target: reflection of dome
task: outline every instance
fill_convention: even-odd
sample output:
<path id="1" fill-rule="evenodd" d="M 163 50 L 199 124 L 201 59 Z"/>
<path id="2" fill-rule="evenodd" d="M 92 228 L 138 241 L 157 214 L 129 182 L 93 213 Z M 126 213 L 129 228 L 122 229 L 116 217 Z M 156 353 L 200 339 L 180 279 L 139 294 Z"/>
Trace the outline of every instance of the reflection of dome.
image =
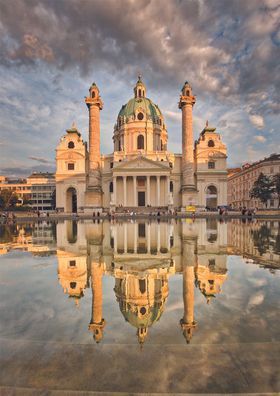
<path id="1" fill-rule="evenodd" d="M 124 306 L 120 300 L 120 308 L 125 320 L 129 322 L 133 326 L 137 328 L 142 327 L 149 327 L 160 318 L 163 310 L 163 305 L 157 304 L 153 306 L 147 307 L 143 307 L 139 308 L 136 304 L 134 307 L 130 304 L 126 307 L 124 303 Z M 141 310 L 145 310 L 144 314 L 141 313 Z"/>
<path id="2" fill-rule="evenodd" d="M 153 274 L 147 274 L 144 278 L 140 278 L 136 275 L 132 274 L 125 274 L 124 279 L 116 278 L 115 289 L 117 299 L 121 311 L 126 321 L 137 328 L 138 341 L 141 345 L 143 343 L 147 334 L 147 329 L 160 319 L 161 317 L 168 294 L 168 281 L 165 275 L 160 278 L 162 279 L 153 278 Z"/>

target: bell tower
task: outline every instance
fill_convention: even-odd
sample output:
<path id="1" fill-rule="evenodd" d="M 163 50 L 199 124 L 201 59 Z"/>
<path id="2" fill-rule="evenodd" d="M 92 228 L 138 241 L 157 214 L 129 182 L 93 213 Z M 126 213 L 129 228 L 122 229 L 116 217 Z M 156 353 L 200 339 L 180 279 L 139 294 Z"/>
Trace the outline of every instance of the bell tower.
<path id="1" fill-rule="evenodd" d="M 86 197 L 86 206 L 94 208 L 102 206 L 101 195 L 101 186 L 100 163 L 100 111 L 103 107 L 103 103 L 101 99 L 99 90 L 96 84 L 94 82 L 89 89 L 89 96 L 85 98 L 85 102 L 88 108 L 89 112 L 89 175 L 87 192 Z"/>
<path id="2" fill-rule="evenodd" d="M 182 206 L 184 207 L 187 205 L 197 205 L 197 190 L 195 181 L 194 170 L 194 150 L 193 131 L 192 110 L 196 100 L 192 93 L 192 88 L 190 84 L 186 81 L 182 89 L 179 103 L 179 107 L 182 111 Z"/>

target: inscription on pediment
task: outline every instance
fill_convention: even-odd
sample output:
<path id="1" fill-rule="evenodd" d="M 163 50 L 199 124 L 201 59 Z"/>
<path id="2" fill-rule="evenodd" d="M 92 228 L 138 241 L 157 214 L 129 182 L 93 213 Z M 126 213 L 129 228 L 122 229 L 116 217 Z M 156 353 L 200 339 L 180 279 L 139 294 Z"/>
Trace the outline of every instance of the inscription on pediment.
<path id="1" fill-rule="evenodd" d="M 123 162 L 119 167 L 119 168 L 124 169 L 161 169 L 166 167 L 167 168 L 166 166 L 160 163 L 151 161 L 152 160 L 144 160 L 140 158 L 139 159 L 130 161 L 128 162 Z"/>

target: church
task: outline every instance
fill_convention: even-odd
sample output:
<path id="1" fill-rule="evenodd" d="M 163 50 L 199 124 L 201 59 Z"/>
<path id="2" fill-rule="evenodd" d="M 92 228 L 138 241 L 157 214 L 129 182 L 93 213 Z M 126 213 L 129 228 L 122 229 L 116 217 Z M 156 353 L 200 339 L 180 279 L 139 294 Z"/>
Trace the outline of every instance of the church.
<path id="1" fill-rule="evenodd" d="M 61 139 L 56 150 L 56 206 L 58 211 L 68 213 L 74 212 L 87 214 L 128 210 L 146 212 L 157 210 L 171 210 L 186 211 L 188 206 L 195 206 L 198 210 L 208 208 L 216 208 L 227 204 L 227 149 L 216 129 L 208 126 L 208 121 L 195 143 L 193 135 L 193 108 L 197 100 L 193 94 L 191 85 L 186 81 L 181 91 L 178 105 L 182 115 L 182 153 L 173 153 L 168 150 L 168 136 L 167 127 L 161 110 L 147 95 L 145 84 L 140 75 L 133 91 L 134 97 L 121 107 L 113 130 L 113 153 L 104 155 L 100 153 L 100 114 L 103 104 L 98 87 L 94 82 L 90 87 L 89 94 L 85 99 L 89 114 L 89 128 L 88 145 L 83 139 L 74 123 Z"/>

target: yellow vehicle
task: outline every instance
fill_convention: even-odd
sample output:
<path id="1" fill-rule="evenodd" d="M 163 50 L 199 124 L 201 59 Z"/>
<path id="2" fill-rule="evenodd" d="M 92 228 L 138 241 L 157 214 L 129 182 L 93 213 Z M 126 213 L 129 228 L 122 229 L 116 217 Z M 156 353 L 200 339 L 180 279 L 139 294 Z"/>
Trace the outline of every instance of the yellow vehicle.
<path id="1" fill-rule="evenodd" d="M 186 206 L 186 212 L 191 212 L 192 213 L 196 211 L 196 207 L 192 205 L 188 205 L 190 206 Z"/>

